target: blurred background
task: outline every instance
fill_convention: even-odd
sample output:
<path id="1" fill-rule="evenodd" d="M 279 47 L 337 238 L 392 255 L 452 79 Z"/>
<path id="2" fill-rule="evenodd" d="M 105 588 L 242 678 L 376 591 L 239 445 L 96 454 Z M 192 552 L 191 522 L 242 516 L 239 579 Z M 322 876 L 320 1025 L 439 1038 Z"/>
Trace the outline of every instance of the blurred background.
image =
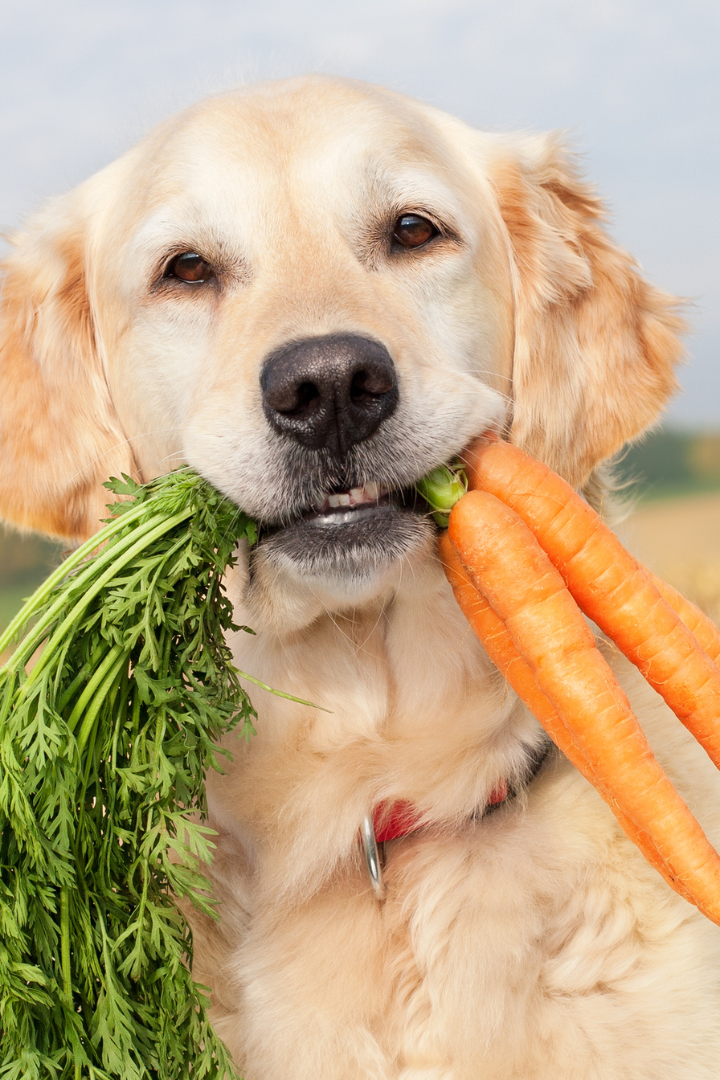
<path id="1" fill-rule="evenodd" d="M 91 0 L 0 0 L 0 232 L 11 233 L 45 197 L 68 189 L 119 155 L 156 123 L 199 97 L 242 83 L 318 70 L 373 81 L 420 98 L 483 129 L 562 129 L 608 204 L 610 233 L 636 256 L 652 282 L 686 299 L 691 331 L 681 393 L 669 409 L 662 428 L 629 452 L 620 467 L 623 478 L 632 480 L 635 509 L 621 529 L 625 540 L 654 567 L 720 618 L 720 198 L 720 5 L 714 0 L 398 0 Z M 58 548 L 37 538 L 0 532 L 0 628 L 58 558 Z"/>

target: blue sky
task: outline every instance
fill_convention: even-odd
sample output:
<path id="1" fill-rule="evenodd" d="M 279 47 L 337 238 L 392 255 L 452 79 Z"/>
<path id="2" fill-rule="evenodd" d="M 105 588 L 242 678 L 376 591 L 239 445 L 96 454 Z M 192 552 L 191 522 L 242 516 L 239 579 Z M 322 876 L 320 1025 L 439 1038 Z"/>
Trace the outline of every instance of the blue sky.
<path id="1" fill-rule="evenodd" d="M 0 229 L 14 228 L 46 196 L 67 189 L 118 155 L 158 121 L 200 96 L 242 82 L 317 70 L 376 81 L 430 102 L 482 128 L 564 129 L 611 208 L 610 231 L 637 257 L 654 283 L 691 299 L 690 361 L 680 376 L 685 392 L 670 409 L 672 422 L 720 427 L 720 31 L 719 0 L 323 0 L 250 2 L 235 0 L 24 0 L 21 4 L 0 0 L 0 71 L 3 85 L 0 115 Z"/>

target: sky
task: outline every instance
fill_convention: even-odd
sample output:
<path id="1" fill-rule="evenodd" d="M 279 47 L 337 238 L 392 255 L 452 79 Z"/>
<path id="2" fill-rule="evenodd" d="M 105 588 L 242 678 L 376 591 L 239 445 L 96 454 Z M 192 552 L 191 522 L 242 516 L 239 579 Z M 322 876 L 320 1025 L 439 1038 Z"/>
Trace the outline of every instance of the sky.
<path id="1" fill-rule="evenodd" d="M 316 70 L 377 82 L 426 101 L 484 129 L 562 130 L 609 206 L 611 235 L 634 254 L 653 283 L 688 299 L 689 359 L 680 376 L 684 392 L 670 407 L 670 424 L 720 428 L 720 83 L 720 3 L 716 0 L 264 0 L 35 0 L 0 0 L 0 231 L 15 229 L 45 197 L 68 189 L 122 153 L 157 122 L 200 97 L 242 83 Z"/>

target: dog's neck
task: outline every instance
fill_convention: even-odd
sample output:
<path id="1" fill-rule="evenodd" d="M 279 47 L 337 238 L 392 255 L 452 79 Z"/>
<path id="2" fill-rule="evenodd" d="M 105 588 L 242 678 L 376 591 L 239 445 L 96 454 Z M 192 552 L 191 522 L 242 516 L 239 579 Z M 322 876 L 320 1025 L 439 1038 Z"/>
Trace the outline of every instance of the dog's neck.
<path id="1" fill-rule="evenodd" d="M 257 690 L 251 695 L 258 711 L 257 734 L 246 747 L 232 735 L 228 744 L 235 758 L 225 778 L 209 777 L 209 800 L 214 823 L 233 832 L 272 875 L 274 889 L 294 890 L 330 872 L 354 849 L 359 823 L 380 802 L 407 799 L 430 821 L 462 823 L 487 801 L 500 780 L 514 781 L 525 767 L 527 751 L 542 736 L 536 724 L 517 703 L 469 630 L 436 559 L 423 559 L 403 571 L 393 587 L 362 606 L 331 609 L 298 587 L 290 597 L 289 628 L 276 624 L 277 604 L 286 603 L 285 593 L 260 605 L 253 585 L 241 571 L 230 580 L 228 592 L 236 606 L 236 621 L 254 626 L 255 637 L 240 631 L 231 640 L 237 666 L 272 686 L 318 704 L 319 710 L 295 704 Z M 302 602 L 311 617 L 297 625 Z"/>

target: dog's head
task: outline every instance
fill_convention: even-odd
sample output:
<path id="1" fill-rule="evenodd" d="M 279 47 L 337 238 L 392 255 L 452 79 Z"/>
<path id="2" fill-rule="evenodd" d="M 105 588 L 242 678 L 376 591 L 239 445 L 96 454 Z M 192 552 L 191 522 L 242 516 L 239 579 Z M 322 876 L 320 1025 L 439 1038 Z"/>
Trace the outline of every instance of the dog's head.
<path id="1" fill-rule="evenodd" d="M 40 214 L 7 258 L 0 312 L 0 514 L 20 524 L 65 537 L 89 536 L 104 513 L 103 479 L 123 471 L 145 479 L 187 461 L 263 525 L 258 566 L 288 582 L 302 579 L 331 595 L 356 598 L 378 592 L 411 554 L 428 550 L 433 528 L 412 496 L 413 483 L 488 427 L 498 428 L 580 486 L 597 465 L 653 421 L 673 389 L 679 323 L 671 300 L 645 283 L 630 258 L 612 244 L 600 225 L 601 209 L 554 137 L 484 135 L 443 114 L 374 87 L 316 77 L 234 92 L 212 99 L 162 126 L 128 154 Z"/>

